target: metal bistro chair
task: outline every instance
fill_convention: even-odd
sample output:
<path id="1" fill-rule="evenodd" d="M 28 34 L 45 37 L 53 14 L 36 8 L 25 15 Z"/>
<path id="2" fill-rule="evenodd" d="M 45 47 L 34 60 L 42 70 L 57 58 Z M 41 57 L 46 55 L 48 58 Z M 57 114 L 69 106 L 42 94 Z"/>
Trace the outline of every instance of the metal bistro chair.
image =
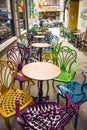
<path id="1" fill-rule="evenodd" d="M 67 83 L 63 86 L 58 84 L 57 86 L 58 90 L 57 99 L 58 99 L 58 103 L 59 105 L 59 101 L 60 97 L 59 99 L 60 96 L 66 100 L 66 105 L 68 105 L 68 101 L 66 95 L 65 94 L 66 92 L 70 94 L 72 99 L 73 100 L 75 104 L 79 104 L 81 101 L 83 103 L 87 101 L 87 79 L 86 81 L 87 76 L 87 72 L 80 72 L 83 74 L 84 78 L 83 82 L 81 83 L 74 81 Z M 77 128 L 78 118 L 78 113 L 75 117 L 75 123 L 74 128 L 76 129 Z M 83 93 L 85 93 L 85 99 L 83 94 Z"/>
<path id="2" fill-rule="evenodd" d="M 81 103 L 77 105 L 73 102 L 69 94 L 66 93 L 66 97 L 67 97 L 70 103 L 69 105 L 65 106 L 60 106 L 55 102 L 45 102 L 39 103 L 32 105 L 31 105 L 25 109 L 26 110 L 22 113 L 20 113 L 20 107 L 18 99 L 16 102 L 16 116 L 18 124 L 25 130 L 31 130 L 29 129 L 36 130 L 40 130 L 38 129 L 45 130 L 64 130 L 64 126 L 70 121 L 73 116 L 78 114 L 78 109 L 81 104 Z M 83 97 L 85 97 L 85 95 L 83 92 Z"/>
<path id="3" fill-rule="evenodd" d="M 30 87 L 33 85 L 35 85 L 34 81 L 32 79 L 28 78 L 27 77 L 23 75 L 22 71 L 22 67 L 30 61 L 30 49 L 24 46 L 24 48 L 22 44 L 22 47 L 20 43 L 19 45 L 16 45 L 11 48 L 9 48 L 11 49 L 7 51 L 7 58 L 15 62 L 18 67 L 18 69 L 17 73 L 15 77 L 15 80 L 19 81 L 20 85 L 20 89 L 22 90 L 22 86 L 24 82 L 25 84 L 27 80 L 28 83 L 29 89 L 29 94 L 30 92 Z"/>
<path id="4" fill-rule="evenodd" d="M 33 103 L 33 101 L 32 97 L 29 96 L 29 94 L 27 94 L 23 91 L 17 88 L 14 84 L 14 79 L 16 75 L 17 71 L 17 65 L 15 64 L 16 63 L 10 60 L 4 60 L 0 59 L 0 113 L 4 119 L 7 127 L 9 129 L 7 130 L 11 130 L 11 127 L 9 122 L 9 118 L 13 116 L 14 114 L 15 116 L 15 101 L 18 99 L 20 102 L 20 110 L 22 110 L 27 106 L 32 103 Z"/>
<path id="5" fill-rule="evenodd" d="M 51 35 L 49 39 L 49 44 L 52 46 L 48 48 L 45 48 L 43 51 L 42 59 L 46 61 L 50 60 L 51 58 L 52 52 L 54 48 L 58 46 L 59 42 L 58 43 L 59 39 L 56 35 Z"/>
<path id="6" fill-rule="evenodd" d="M 53 87 L 54 85 L 54 81 L 63 82 L 68 83 L 66 82 L 70 82 L 73 78 L 74 79 L 76 73 L 78 69 L 78 62 L 76 61 L 77 57 L 77 52 L 76 51 L 72 49 L 67 46 L 63 46 L 59 48 L 58 51 L 54 51 L 53 54 L 54 58 L 53 59 L 53 63 L 59 66 L 61 71 L 60 75 L 56 78 L 53 79 Z"/>
<path id="7" fill-rule="evenodd" d="M 71 81 L 72 81 L 72 78 L 73 80 L 78 69 L 78 64 L 76 60 L 77 56 L 77 52 L 76 51 L 72 49 L 67 46 L 63 46 L 61 47 L 57 49 L 58 48 L 54 49 L 54 51 L 52 53 L 52 59 L 48 62 L 53 61 L 54 64 L 60 67 L 61 72 L 60 75 L 52 80 L 52 85 L 54 88 L 54 84 L 55 80 L 57 82 L 67 83 Z M 47 83 L 47 90 L 46 95 L 48 95 L 49 89 L 49 83 Z"/>

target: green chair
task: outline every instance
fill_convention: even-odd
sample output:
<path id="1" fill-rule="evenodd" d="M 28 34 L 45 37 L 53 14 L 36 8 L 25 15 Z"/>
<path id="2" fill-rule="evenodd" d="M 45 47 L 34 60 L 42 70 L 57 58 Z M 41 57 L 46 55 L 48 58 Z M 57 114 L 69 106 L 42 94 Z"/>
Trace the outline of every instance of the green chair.
<path id="1" fill-rule="evenodd" d="M 77 58 L 77 52 L 76 51 L 72 49 L 67 46 L 63 46 L 59 48 L 57 49 L 59 50 L 55 49 L 52 53 L 52 59 L 51 63 L 53 60 L 53 63 L 60 67 L 61 72 L 59 76 L 55 78 L 54 77 L 52 84 L 54 88 L 54 83 L 55 81 L 60 82 L 67 83 L 71 81 L 72 81 L 72 78 L 73 80 L 78 69 L 78 64 L 76 60 Z M 49 89 L 49 85 L 47 82 L 48 86 L 46 95 L 48 95 Z"/>
<path id="2" fill-rule="evenodd" d="M 64 26 L 61 26 L 60 28 L 59 26 L 60 34 L 61 37 L 66 36 L 63 34 L 65 34 L 64 30 Z"/>
<path id="3" fill-rule="evenodd" d="M 63 37 L 68 37 L 69 35 L 69 29 L 64 26 L 63 26 L 59 28 L 60 32 L 60 36 Z"/>
<path id="4" fill-rule="evenodd" d="M 68 36 L 68 41 L 69 43 L 73 43 L 74 42 L 76 37 L 75 36 L 74 34 L 70 32 Z"/>

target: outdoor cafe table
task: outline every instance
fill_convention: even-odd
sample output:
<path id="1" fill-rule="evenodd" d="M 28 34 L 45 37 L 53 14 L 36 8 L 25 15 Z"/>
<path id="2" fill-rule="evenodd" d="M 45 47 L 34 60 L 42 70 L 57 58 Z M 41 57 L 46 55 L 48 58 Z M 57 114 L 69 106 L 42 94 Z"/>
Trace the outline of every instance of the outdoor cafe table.
<path id="1" fill-rule="evenodd" d="M 43 85 L 43 81 L 45 80 L 49 80 L 52 79 L 56 77 L 60 74 L 60 68 L 55 65 L 51 63 L 43 62 L 32 62 L 34 63 L 30 63 L 24 66 L 22 69 L 23 74 L 28 77 L 33 79 L 38 80 L 38 90 L 39 88 L 38 97 L 38 101 L 41 102 L 42 102 L 45 97 L 43 97 L 43 87 L 42 89 Z"/>
<path id="2" fill-rule="evenodd" d="M 51 46 L 50 44 L 46 43 L 32 43 L 31 46 L 33 47 L 40 48 L 40 52 L 39 50 L 40 54 L 40 62 L 42 59 L 42 48 L 47 48 Z"/>
<path id="3" fill-rule="evenodd" d="M 37 32 L 38 35 L 46 35 L 46 32 L 38 31 L 40 32 Z"/>
<path id="4" fill-rule="evenodd" d="M 34 35 L 33 37 L 38 39 L 39 41 L 39 42 L 45 38 L 45 35 Z"/>

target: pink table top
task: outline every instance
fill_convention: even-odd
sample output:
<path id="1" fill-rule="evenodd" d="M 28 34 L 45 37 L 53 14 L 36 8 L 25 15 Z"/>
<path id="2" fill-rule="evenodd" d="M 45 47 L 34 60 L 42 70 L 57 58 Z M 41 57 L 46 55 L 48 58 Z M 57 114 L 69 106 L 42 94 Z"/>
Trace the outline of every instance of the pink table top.
<path id="1" fill-rule="evenodd" d="M 52 79 L 56 77 L 60 74 L 60 68 L 53 64 L 45 62 L 32 62 L 34 63 L 30 63 L 24 66 L 22 69 L 23 74 L 28 77 L 33 79 L 40 80 L 48 80 Z"/>
<path id="2" fill-rule="evenodd" d="M 38 35 L 41 34 L 45 35 L 46 33 L 47 32 L 42 32 L 41 31 L 37 32 Z"/>
<path id="3" fill-rule="evenodd" d="M 46 48 L 52 46 L 50 44 L 46 43 L 32 43 L 31 46 L 39 48 Z"/>

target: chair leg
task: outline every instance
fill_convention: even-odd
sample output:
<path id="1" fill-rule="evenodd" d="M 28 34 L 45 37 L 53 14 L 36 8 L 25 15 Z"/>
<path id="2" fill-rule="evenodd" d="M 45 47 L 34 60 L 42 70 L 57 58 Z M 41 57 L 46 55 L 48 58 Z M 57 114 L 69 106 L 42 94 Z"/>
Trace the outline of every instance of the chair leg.
<path id="1" fill-rule="evenodd" d="M 24 83 L 20 81 L 20 87 L 21 91 L 23 88 L 22 87 L 22 83 Z"/>
<path id="2" fill-rule="evenodd" d="M 57 102 L 59 105 L 59 100 L 60 94 L 58 92 L 57 97 Z"/>
<path id="3" fill-rule="evenodd" d="M 66 97 L 66 107 L 68 104 L 68 99 Z"/>
<path id="4" fill-rule="evenodd" d="M 74 130 L 77 130 L 77 124 L 78 124 L 78 116 L 79 114 L 77 114 L 75 116 Z M 78 110 L 79 111 L 79 110 Z M 79 112 L 78 113 L 79 113 Z"/>
<path id="5" fill-rule="evenodd" d="M 78 119 L 78 115 L 79 114 L 75 115 L 75 118 L 74 129 L 75 130 L 77 129 Z"/>
<path id="6" fill-rule="evenodd" d="M 8 130 L 11 130 L 11 126 L 9 122 L 9 119 L 8 118 L 4 118 L 6 126 L 7 126 Z"/>
<path id="7" fill-rule="evenodd" d="M 24 82 L 19 81 L 20 87 L 21 91 L 22 89 L 22 83 Z M 14 82 L 17 80 L 16 78 Z"/>
<path id="8" fill-rule="evenodd" d="M 29 90 L 28 94 L 30 94 L 30 92 L 31 86 L 29 86 L 30 82 L 28 82 L 28 86 Z"/>

